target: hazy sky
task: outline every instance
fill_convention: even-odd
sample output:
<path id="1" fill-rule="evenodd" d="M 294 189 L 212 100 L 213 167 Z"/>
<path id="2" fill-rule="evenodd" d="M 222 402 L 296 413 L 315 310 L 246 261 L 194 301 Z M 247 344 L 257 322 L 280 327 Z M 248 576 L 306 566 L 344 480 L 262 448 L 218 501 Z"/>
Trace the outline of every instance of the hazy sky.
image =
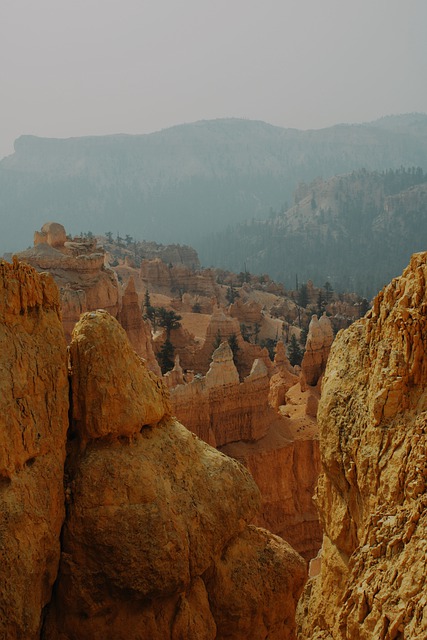
<path id="1" fill-rule="evenodd" d="M 427 0 L 67 0 L 0 0 L 0 157 L 13 152 L 13 140 L 21 134 L 61 137 L 115 133 L 146 133 L 184 122 L 230 116 L 258 119 L 286 127 L 319 128 L 342 122 L 363 122 L 388 114 L 418 111 L 427 112 Z"/>

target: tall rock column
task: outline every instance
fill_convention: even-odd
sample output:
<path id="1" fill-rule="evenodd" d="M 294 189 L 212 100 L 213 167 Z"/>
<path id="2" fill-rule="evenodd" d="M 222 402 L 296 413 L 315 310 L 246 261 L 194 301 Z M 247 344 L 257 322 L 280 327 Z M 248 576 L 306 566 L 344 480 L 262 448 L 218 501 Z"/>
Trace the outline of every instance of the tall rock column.
<path id="1" fill-rule="evenodd" d="M 123 296 L 121 308 L 118 315 L 118 320 L 127 333 L 128 338 L 136 353 L 146 360 L 148 368 L 161 377 L 161 370 L 154 354 L 152 342 L 150 323 L 143 318 L 133 278 L 131 277 L 128 283 Z"/>
<path id="2" fill-rule="evenodd" d="M 305 381 L 309 386 L 315 386 L 319 381 L 324 372 L 334 337 L 331 322 L 324 313 L 319 320 L 315 314 L 313 315 L 309 325 L 305 351 L 301 366 L 302 374 Z"/>
<path id="3" fill-rule="evenodd" d="M 333 344 L 324 379 L 318 415 L 323 472 L 319 479 L 317 500 L 325 531 L 320 574 L 309 582 L 300 607 L 300 639 L 342 640 L 352 638 L 363 640 L 385 640 L 389 639 L 422 640 L 427 637 L 426 571 L 427 541 L 427 253 L 414 254 L 401 277 L 395 279 L 379 293 L 367 315 L 339 335 Z"/>
<path id="4" fill-rule="evenodd" d="M 43 609 L 50 599 L 52 586 L 56 577 L 60 554 L 60 532 L 64 517 L 63 477 L 66 435 L 68 424 L 68 380 L 66 346 L 59 310 L 59 294 L 52 278 L 46 274 L 37 274 L 33 268 L 15 261 L 13 265 L 0 261 L 0 548 L 0 637 L 9 640 L 31 640 L 39 638 Z"/>

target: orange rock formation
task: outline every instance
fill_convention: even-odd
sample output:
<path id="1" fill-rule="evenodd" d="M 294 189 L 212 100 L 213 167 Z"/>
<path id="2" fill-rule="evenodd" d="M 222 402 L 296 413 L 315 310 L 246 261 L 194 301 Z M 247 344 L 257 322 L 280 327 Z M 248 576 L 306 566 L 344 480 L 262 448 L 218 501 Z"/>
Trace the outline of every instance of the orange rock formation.
<path id="1" fill-rule="evenodd" d="M 190 384 L 182 384 L 171 390 L 171 400 L 174 414 L 202 439 L 245 464 L 250 471 L 262 493 L 262 509 L 255 523 L 271 530 L 291 543 L 307 560 L 316 555 L 321 544 L 321 529 L 316 509 L 312 499 L 319 470 L 319 459 L 316 422 L 315 416 L 307 415 L 305 409 L 307 400 L 315 391 L 308 391 L 300 397 L 291 396 L 282 398 L 288 414 L 280 414 L 268 404 L 272 392 L 267 368 L 262 360 L 255 361 L 250 374 L 240 384 L 239 377 L 228 342 L 224 342 L 214 353 L 212 363 L 205 377 L 198 375 Z M 298 377 L 288 371 L 289 363 L 279 346 L 276 365 L 280 378 L 274 377 L 277 398 L 277 386 L 287 391 L 298 382 Z M 298 411 L 291 414 L 293 407 Z"/>
<path id="2" fill-rule="evenodd" d="M 285 619 L 293 610 L 304 579 L 303 563 L 291 548 L 270 534 L 247 526 L 257 511 L 259 500 L 258 491 L 250 476 L 239 464 L 208 446 L 171 418 L 165 388 L 159 379 L 155 379 L 136 355 L 132 357 L 125 333 L 114 319 L 104 312 L 93 312 L 84 315 L 74 329 L 70 352 L 74 393 L 85 400 L 85 411 L 73 401 L 73 429 L 79 445 L 71 456 L 69 465 L 71 498 L 63 535 L 63 550 L 55 598 L 46 620 L 45 638 L 108 637 L 117 639 L 218 638 L 246 638 L 246 620 L 235 620 L 248 613 L 247 593 L 252 593 L 257 603 L 249 621 L 258 637 L 294 637 L 292 622 L 287 626 Z M 233 591 L 234 599 L 227 605 L 216 606 L 215 593 Z M 97 365 L 103 370 L 95 383 L 88 374 Z M 106 407 L 104 416 L 95 415 L 101 398 Z M 259 561 L 264 553 L 270 558 L 268 565 Z M 236 584 L 237 566 L 242 575 Z"/>
<path id="3" fill-rule="evenodd" d="M 304 356 L 301 365 L 302 374 L 306 383 L 311 386 L 315 386 L 319 381 L 325 369 L 332 343 L 334 339 L 333 330 L 330 320 L 324 313 L 319 320 L 314 314 L 309 325 Z"/>
<path id="4" fill-rule="evenodd" d="M 63 477 L 66 434 L 68 426 L 68 387 L 66 345 L 59 313 L 59 298 L 57 289 L 51 277 L 46 274 L 38 275 L 30 266 L 0 262 L 0 514 L 0 637 L 9 640 L 31 640 L 39 638 L 43 609 L 50 600 L 52 587 L 56 577 L 60 554 L 60 534 L 64 516 L 64 500 Z"/>
<path id="5" fill-rule="evenodd" d="M 301 607 L 300 638 L 340 640 L 355 638 L 362 640 L 392 639 L 421 640 L 427 637 L 425 560 L 427 552 L 426 448 L 427 444 L 426 395 L 427 373 L 427 253 L 415 254 L 401 277 L 395 279 L 379 293 L 370 312 L 336 338 L 326 370 L 319 410 L 319 418 L 323 472 L 319 480 L 317 499 L 325 529 L 320 574 L 309 582 Z"/>
<path id="6" fill-rule="evenodd" d="M 32 265 L 39 271 L 49 271 L 60 289 L 62 317 L 67 340 L 70 340 L 72 329 L 82 313 L 88 310 L 103 308 L 116 317 L 119 309 L 119 292 L 116 274 L 104 265 L 104 251 L 96 246 L 96 241 L 81 241 L 67 242 L 64 227 L 57 223 L 45 223 L 42 228 L 41 232 L 35 232 L 34 243 L 34 248 L 22 252 L 18 254 L 19 259 Z"/>
<path id="7" fill-rule="evenodd" d="M 122 298 L 122 302 L 118 317 L 119 322 L 125 330 L 132 346 L 136 353 L 145 359 L 150 370 L 160 376 L 161 372 L 159 365 L 154 354 L 151 333 L 151 327 L 148 321 L 143 318 L 140 305 L 133 278 L 131 277 L 128 282 Z"/>
<path id="8" fill-rule="evenodd" d="M 145 288 L 150 292 L 154 291 L 166 295 L 182 295 L 185 293 L 189 293 L 193 295 L 201 295 L 209 298 L 218 296 L 219 290 L 216 283 L 214 270 L 206 269 L 202 271 L 197 271 L 182 264 L 167 264 L 159 258 L 149 260 L 142 260 L 140 271 L 140 276 Z"/>
<path id="9" fill-rule="evenodd" d="M 153 639 L 198 639 L 295 638 L 294 610 L 305 579 L 304 561 L 285 542 L 266 531 L 249 526 L 259 507 L 259 491 L 247 471 L 237 462 L 212 449 L 171 417 L 167 389 L 131 348 L 121 325 L 105 311 L 86 312 L 74 329 L 70 352 L 71 390 L 67 378 L 67 350 L 59 314 L 59 296 L 52 279 L 25 265 L 0 263 L 0 329 L 3 347 L 0 354 L 1 416 L 0 497 L 2 513 L 1 530 L 0 634 L 9 640 L 71 640 L 76 638 Z M 67 463 L 63 471 L 68 428 Z M 64 514 L 64 485 L 67 510 Z"/>

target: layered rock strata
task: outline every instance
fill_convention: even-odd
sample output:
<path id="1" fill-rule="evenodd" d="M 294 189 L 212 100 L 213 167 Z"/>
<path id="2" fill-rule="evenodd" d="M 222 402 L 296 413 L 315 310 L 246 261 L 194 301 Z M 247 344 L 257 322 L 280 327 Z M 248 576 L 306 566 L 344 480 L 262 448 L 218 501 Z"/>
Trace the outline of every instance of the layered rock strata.
<path id="1" fill-rule="evenodd" d="M 296 399 L 284 393 L 283 401 L 289 414 L 280 414 L 268 403 L 272 393 L 267 368 L 262 360 L 256 360 L 250 374 L 241 383 L 228 342 L 224 342 L 214 353 L 210 367 L 205 377 L 198 375 L 191 383 L 179 385 L 171 390 L 171 400 L 174 414 L 202 439 L 243 463 L 249 469 L 261 491 L 262 505 L 256 523 L 271 530 L 289 542 L 307 559 L 314 557 L 321 546 L 321 530 L 316 508 L 312 500 L 319 470 L 319 459 L 316 418 L 305 413 L 306 401 L 312 392 L 307 391 Z M 276 366 L 280 377 L 281 390 L 297 386 L 298 378 L 287 370 L 288 362 L 280 346 Z M 291 415 L 291 407 L 300 411 Z M 277 398 L 277 387 L 273 397 Z"/>
<path id="2" fill-rule="evenodd" d="M 214 271 L 210 269 L 206 269 L 202 271 L 197 271 L 182 264 L 167 264 L 159 258 L 151 260 L 142 260 L 140 270 L 140 276 L 145 288 L 150 292 L 154 292 L 172 296 L 181 295 L 185 293 L 207 297 L 218 297 L 219 291 Z"/>
<path id="3" fill-rule="evenodd" d="M 66 346 L 59 311 L 59 295 L 52 278 L 46 274 L 38 275 L 33 268 L 22 264 L 0 262 L 0 271 L 0 541 L 0 637 L 9 640 L 31 640 L 39 638 L 43 609 L 50 600 L 52 587 L 56 577 L 60 554 L 60 534 L 65 514 L 63 482 L 66 434 L 68 426 L 68 380 Z"/>
<path id="4" fill-rule="evenodd" d="M 230 316 L 222 307 L 215 307 L 206 331 L 205 339 L 200 349 L 194 352 L 193 357 L 193 366 L 194 370 L 205 375 L 209 367 L 213 353 L 218 346 L 220 342 L 225 341 L 233 340 L 237 348 L 235 358 L 239 374 L 242 379 L 250 374 L 253 363 L 255 359 L 262 359 L 268 370 L 272 370 L 272 366 L 267 349 L 263 349 L 258 345 L 250 343 L 244 340 L 241 333 L 239 319 Z M 184 357 L 181 352 L 180 356 L 182 362 Z"/>
<path id="5" fill-rule="evenodd" d="M 85 314 L 74 329 L 70 350 L 73 406 L 70 451 L 67 468 L 67 517 L 62 536 L 62 556 L 54 597 L 46 617 L 43 636 L 46 640 L 99 637 L 121 640 L 184 638 L 294 638 L 293 612 L 305 578 L 304 562 L 288 545 L 271 534 L 248 526 L 259 506 L 259 494 L 253 480 L 241 465 L 208 446 L 172 418 L 166 389 L 131 349 L 123 329 L 108 313 L 98 311 Z M 234 593 L 227 603 L 220 601 L 220 593 Z"/>
<path id="6" fill-rule="evenodd" d="M 333 329 L 330 320 L 324 313 L 319 320 L 315 314 L 313 315 L 309 325 L 308 333 L 306 342 L 305 351 L 301 365 L 301 369 L 303 377 L 306 383 L 311 386 L 315 386 L 319 381 L 325 369 L 330 351 L 334 338 Z"/>
<path id="7" fill-rule="evenodd" d="M 174 414 L 180 421 L 185 422 L 191 431 L 207 442 L 216 447 L 242 440 L 254 441 L 265 435 L 271 422 L 278 416 L 268 405 L 269 378 L 265 366 L 261 363 L 255 366 L 255 372 L 240 383 L 232 352 L 226 341 L 215 350 L 209 370 L 205 377 L 199 375 L 189 384 L 179 385 L 171 390 L 171 400 Z"/>
<path id="8" fill-rule="evenodd" d="M 106 311 L 87 312 L 74 329 L 67 368 L 67 349 L 59 313 L 59 294 L 52 278 L 26 265 L 0 263 L 0 330 L 2 349 L 0 353 L 0 491 L 1 523 L 0 636 L 10 640 L 72 640 L 79 638 L 182 640 L 269 638 L 274 640 L 295 638 L 295 606 L 306 576 L 304 562 L 286 543 L 266 531 L 249 525 L 259 506 L 259 493 L 250 475 L 241 465 L 206 445 L 172 418 L 167 390 L 130 346 L 123 328 Z M 66 442 L 68 455 L 64 469 Z"/>
<path id="9" fill-rule="evenodd" d="M 406 270 L 379 293 L 367 315 L 338 336 L 334 343 L 325 374 L 318 416 L 319 421 L 323 472 L 319 480 L 317 499 L 325 531 L 320 574 L 309 582 L 300 611 L 300 638 L 339 640 L 357 637 L 361 640 L 388 639 L 422 640 L 427 637 L 425 560 L 427 553 L 427 470 L 426 460 L 427 440 L 427 253 L 413 255 Z"/>
<path id="10" fill-rule="evenodd" d="M 60 289 L 62 318 L 67 340 L 70 340 L 72 329 L 82 313 L 89 310 L 102 308 L 117 316 L 120 300 L 117 278 L 113 271 L 104 265 L 105 255 L 102 248 L 97 247 L 95 240 L 67 242 L 64 226 L 53 222 L 44 224 L 40 232 L 35 232 L 34 247 L 18 254 L 19 259 L 31 265 L 38 271 L 49 271 Z"/>
<path id="11" fill-rule="evenodd" d="M 118 320 L 124 329 L 132 346 L 136 353 L 145 359 L 150 370 L 160 376 L 161 372 L 160 368 L 155 356 L 153 348 L 150 323 L 143 318 L 138 296 L 135 287 L 134 279 L 130 277 L 123 295 L 121 306 L 118 316 Z"/>

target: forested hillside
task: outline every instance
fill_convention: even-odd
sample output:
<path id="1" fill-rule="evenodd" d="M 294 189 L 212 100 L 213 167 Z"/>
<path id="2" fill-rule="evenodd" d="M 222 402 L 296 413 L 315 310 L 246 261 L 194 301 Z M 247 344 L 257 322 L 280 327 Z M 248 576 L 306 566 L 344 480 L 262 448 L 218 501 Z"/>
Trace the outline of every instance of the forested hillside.
<path id="1" fill-rule="evenodd" d="M 295 287 L 296 277 L 300 283 L 310 279 L 319 286 L 328 280 L 336 290 L 354 291 L 369 298 L 392 278 L 399 274 L 413 253 L 427 248 L 427 177 L 421 168 L 403 168 L 381 172 L 356 171 L 324 181 L 319 180 L 299 185 L 295 195 L 295 205 L 282 213 L 271 211 L 266 219 L 254 219 L 207 238 L 198 250 L 203 264 L 214 263 L 223 267 L 238 271 L 244 268 L 255 273 L 268 273 L 275 279 L 281 281 L 288 287 Z"/>
<path id="2" fill-rule="evenodd" d="M 262 122 L 233 119 L 206 121 L 178 126 L 148 135 L 135 136 L 123 135 L 63 139 L 45 139 L 25 135 L 15 142 L 15 153 L 0 161 L 0 214 L 5 221 L 0 238 L 0 253 L 21 248 L 32 242 L 31 231 L 50 219 L 60 221 L 73 234 L 85 231 L 130 234 L 136 239 L 197 245 L 202 236 L 254 217 L 262 217 L 270 208 L 279 211 L 292 205 L 296 186 L 302 181 L 309 182 L 318 177 L 325 178 L 364 167 L 368 170 L 398 169 L 401 165 L 427 167 L 427 116 L 422 114 L 386 118 L 364 125 L 342 125 L 320 130 L 302 131 L 275 127 Z"/>

